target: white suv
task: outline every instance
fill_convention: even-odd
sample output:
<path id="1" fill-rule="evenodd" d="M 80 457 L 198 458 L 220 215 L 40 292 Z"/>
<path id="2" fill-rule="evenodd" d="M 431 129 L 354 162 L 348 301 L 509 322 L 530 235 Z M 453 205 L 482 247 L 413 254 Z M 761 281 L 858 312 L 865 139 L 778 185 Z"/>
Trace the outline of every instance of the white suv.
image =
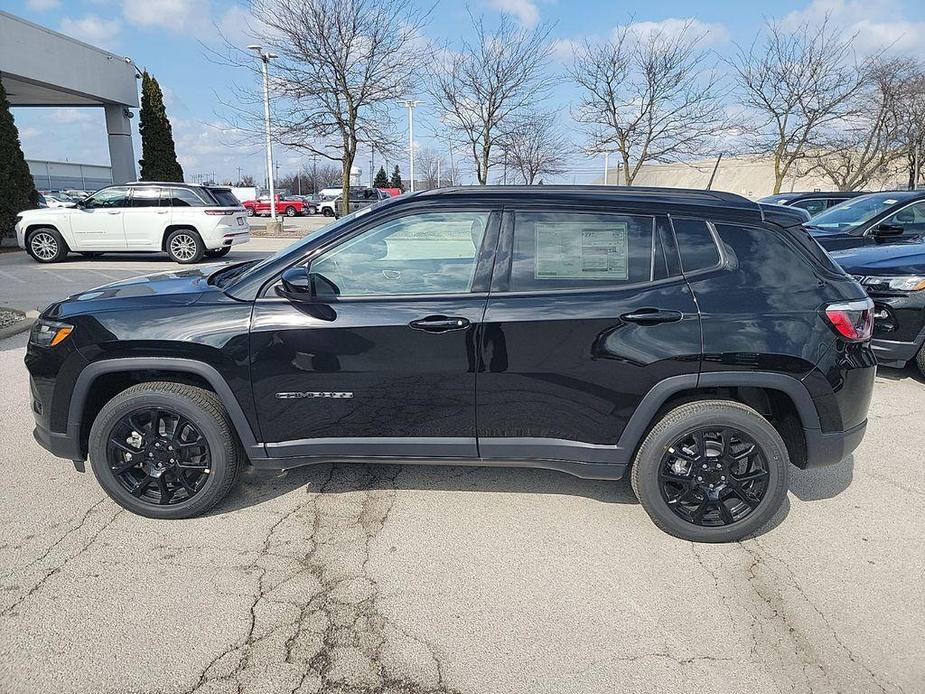
<path id="1" fill-rule="evenodd" d="M 226 255 L 233 245 L 248 242 L 250 231 L 245 210 L 229 188 L 169 183 L 140 182 L 103 188 L 70 208 L 50 208 L 24 211 L 18 215 L 15 227 L 18 244 L 38 262 L 48 263 L 62 260 L 70 251 L 93 257 L 108 252 L 166 251 L 173 261 L 184 264 L 197 262 L 204 257 L 216 258 Z"/>

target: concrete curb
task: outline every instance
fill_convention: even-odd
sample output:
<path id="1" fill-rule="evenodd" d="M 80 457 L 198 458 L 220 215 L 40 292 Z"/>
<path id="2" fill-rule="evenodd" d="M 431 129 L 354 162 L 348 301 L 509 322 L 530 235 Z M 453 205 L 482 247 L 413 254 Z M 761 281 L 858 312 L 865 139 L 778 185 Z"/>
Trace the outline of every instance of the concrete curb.
<path id="1" fill-rule="evenodd" d="M 9 338 L 29 330 L 39 314 L 38 311 L 33 310 L 25 313 L 25 318 L 8 326 L 0 327 L 0 340 Z"/>

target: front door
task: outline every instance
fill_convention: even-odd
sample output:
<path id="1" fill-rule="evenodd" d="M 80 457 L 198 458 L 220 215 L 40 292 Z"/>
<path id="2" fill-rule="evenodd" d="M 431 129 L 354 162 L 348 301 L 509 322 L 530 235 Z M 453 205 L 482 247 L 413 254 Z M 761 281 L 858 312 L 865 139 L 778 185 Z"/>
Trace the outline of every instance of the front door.
<path id="1" fill-rule="evenodd" d="M 123 212 L 128 203 L 129 191 L 127 187 L 118 186 L 106 188 L 96 192 L 81 203 L 80 207 L 74 209 L 69 216 L 72 234 L 75 242 L 74 251 L 93 250 L 118 250 L 126 248 L 123 220 Z"/>
<path id="2" fill-rule="evenodd" d="M 638 213 L 600 212 L 591 209 L 523 210 L 506 211 L 489 301 L 484 321 L 477 397 L 479 450 L 484 459 L 545 459 L 602 464 L 622 463 L 627 452 L 616 449 L 621 434 L 645 394 L 657 383 L 670 376 L 697 372 L 701 349 L 700 320 L 691 292 L 679 272 L 670 272 L 662 238 L 671 238 L 667 218 Z"/>
<path id="3" fill-rule="evenodd" d="M 307 303 L 288 301 L 269 291 L 255 302 L 251 338 L 253 384 L 262 436 L 271 457 L 316 456 L 365 456 L 476 457 L 475 405 L 476 337 L 486 305 L 491 256 L 497 237 L 497 214 L 486 210 L 409 210 L 359 227 L 311 257 L 310 273 L 323 279 L 329 293 Z"/>

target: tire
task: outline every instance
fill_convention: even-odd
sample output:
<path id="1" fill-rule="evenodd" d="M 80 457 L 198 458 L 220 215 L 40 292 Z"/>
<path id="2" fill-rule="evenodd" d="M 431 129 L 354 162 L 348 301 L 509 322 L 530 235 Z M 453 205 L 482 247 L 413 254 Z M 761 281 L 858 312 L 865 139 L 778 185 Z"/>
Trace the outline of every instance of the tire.
<path id="1" fill-rule="evenodd" d="M 631 484 L 641 504 L 658 528 L 676 537 L 696 542 L 730 542 L 739 540 L 757 531 L 776 513 L 783 503 L 788 489 L 790 459 L 786 447 L 780 435 L 767 420 L 750 407 L 731 401 L 711 400 L 683 404 L 669 411 L 649 432 L 638 451 L 631 472 Z M 689 432 L 725 429 L 729 434 L 729 447 L 711 439 L 710 432 L 701 438 L 708 457 L 701 457 L 696 447 L 684 447 L 685 458 L 671 455 L 685 439 L 696 444 L 696 435 Z M 727 450 L 739 456 L 751 444 L 759 455 L 749 454 L 741 462 L 726 468 Z M 744 480 L 749 474 L 753 477 L 764 474 L 764 478 L 732 483 L 739 476 Z M 692 520 L 700 508 L 701 523 Z M 707 494 L 718 496 L 722 501 L 711 501 Z M 678 494 L 669 502 L 676 489 Z M 709 470 L 700 470 L 709 464 Z"/>
<path id="2" fill-rule="evenodd" d="M 291 218 L 296 216 L 296 210 L 294 207 L 290 206 L 285 208 L 285 214 L 286 216 Z"/>
<path id="3" fill-rule="evenodd" d="M 218 258 L 226 256 L 231 250 L 231 246 L 226 246 L 218 249 L 208 250 L 205 251 L 205 256 L 211 258 Z"/>
<path id="4" fill-rule="evenodd" d="M 246 207 L 247 212 L 247 216 L 249 217 L 253 217 L 255 216 L 255 212 L 254 208 L 250 207 Z"/>
<path id="5" fill-rule="evenodd" d="M 245 455 L 223 406 L 214 393 L 194 386 L 168 382 L 148 382 L 131 387 L 115 396 L 101 409 L 91 428 L 88 447 L 91 466 L 100 485 L 116 503 L 135 514 L 157 519 L 175 519 L 188 518 L 203 514 L 222 500 L 236 483 L 245 460 Z M 109 441 L 114 438 L 121 440 L 119 432 L 127 431 L 124 417 L 143 417 L 155 408 L 159 409 L 163 422 L 167 421 L 168 413 L 174 413 L 188 421 L 208 446 L 207 467 L 181 470 L 195 491 L 188 496 L 179 485 L 172 496 L 181 498 L 161 505 L 147 495 L 163 495 L 160 490 L 161 478 L 169 490 L 173 485 L 178 468 L 168 469 L 153 481 L 145 482 L 153 465 L 144 455 L 144 447 L 136 455 L 140 463 L 120 475 L 112 468 L 125 462 L 113 462 L 109 456 L 118 451 Z M 130 490 L 132 484 L 136 490 L 144 484 L 143 493 L 136 497 Z"/>
<path id="6" fill-rule="evenodd" d="M 102 252 L 80 252 L 80 255 L 86 258 L 97 258 L 102 256 L 105 254 Z"/>
<path id="7" fill-rule="evenodd" d="M 309 215 L 313 215 L 317 214 L 317 208 L 313 206 L 310 206 L 307 211 L 308 216 Z"/>
<path id="8" fill-rule="evenodd" d="M 25 242 L 27 253 L 36 261 L 42 263 L 52 263 L 61 261 L 66 257 L 69 251 L 67 244 L 58 231 L 50 227 L 41 227 L 28 232 Z"/>
<path id="9" fill-rule="evenodd" d="M 329 207 L 325 207 L 322 211 L 323 212 L 323 216 L 327 217 L 331 217 L 335 216 L 335 214 L 333 210 Z"/>
<path id="10" fill-rule="evenodd" d="M 915 362 L 918 368 L 920 373 L 925 377 L 925 345 L 917 353 L 915 358 Z"/>
<path id="11" fill-rule="evenodd" d="M 200 261 L 205 253 L 205 248 L 201 238 L 195 230 L 187 228 L 175 229 L 168 236 L 165 243 L 165 248 L 169 257 L 175 262 L 182 264 L 192 264 Z"/>

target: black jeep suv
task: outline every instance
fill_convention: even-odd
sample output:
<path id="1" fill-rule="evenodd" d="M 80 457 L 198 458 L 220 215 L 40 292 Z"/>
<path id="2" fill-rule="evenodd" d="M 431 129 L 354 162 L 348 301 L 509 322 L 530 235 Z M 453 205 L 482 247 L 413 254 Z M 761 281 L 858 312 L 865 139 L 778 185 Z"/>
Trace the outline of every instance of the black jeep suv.
<path id="1" fill-rule="evenodd" d="M 618 479 L 630 470 L 633 489 L 656 524 L 673 535 L 700 541 L 729 541 L 753 532 L 771 517 L 786 497 L 789 467 L 838 462 L 858 445 L 864 433 L 876 362 L 869 345 L 873 305 L 857 283 L 836 266 L 800 226 L 804 213 L 719 192 L 546 186 L 443 189 L 396 198 L 353 213 L 264 260 L 166 273 L 111 284 L 49 306 L 35 325 L 27 351 L 37 440 L 55 455 L 91 465 L 104 488 L 121 506 L 156 519 L 190 517 L 208 510 L 228 492 L 244 464 L 277 469 L 321 462 L 381 461 L 549 468 L 587 478 Z"/>

